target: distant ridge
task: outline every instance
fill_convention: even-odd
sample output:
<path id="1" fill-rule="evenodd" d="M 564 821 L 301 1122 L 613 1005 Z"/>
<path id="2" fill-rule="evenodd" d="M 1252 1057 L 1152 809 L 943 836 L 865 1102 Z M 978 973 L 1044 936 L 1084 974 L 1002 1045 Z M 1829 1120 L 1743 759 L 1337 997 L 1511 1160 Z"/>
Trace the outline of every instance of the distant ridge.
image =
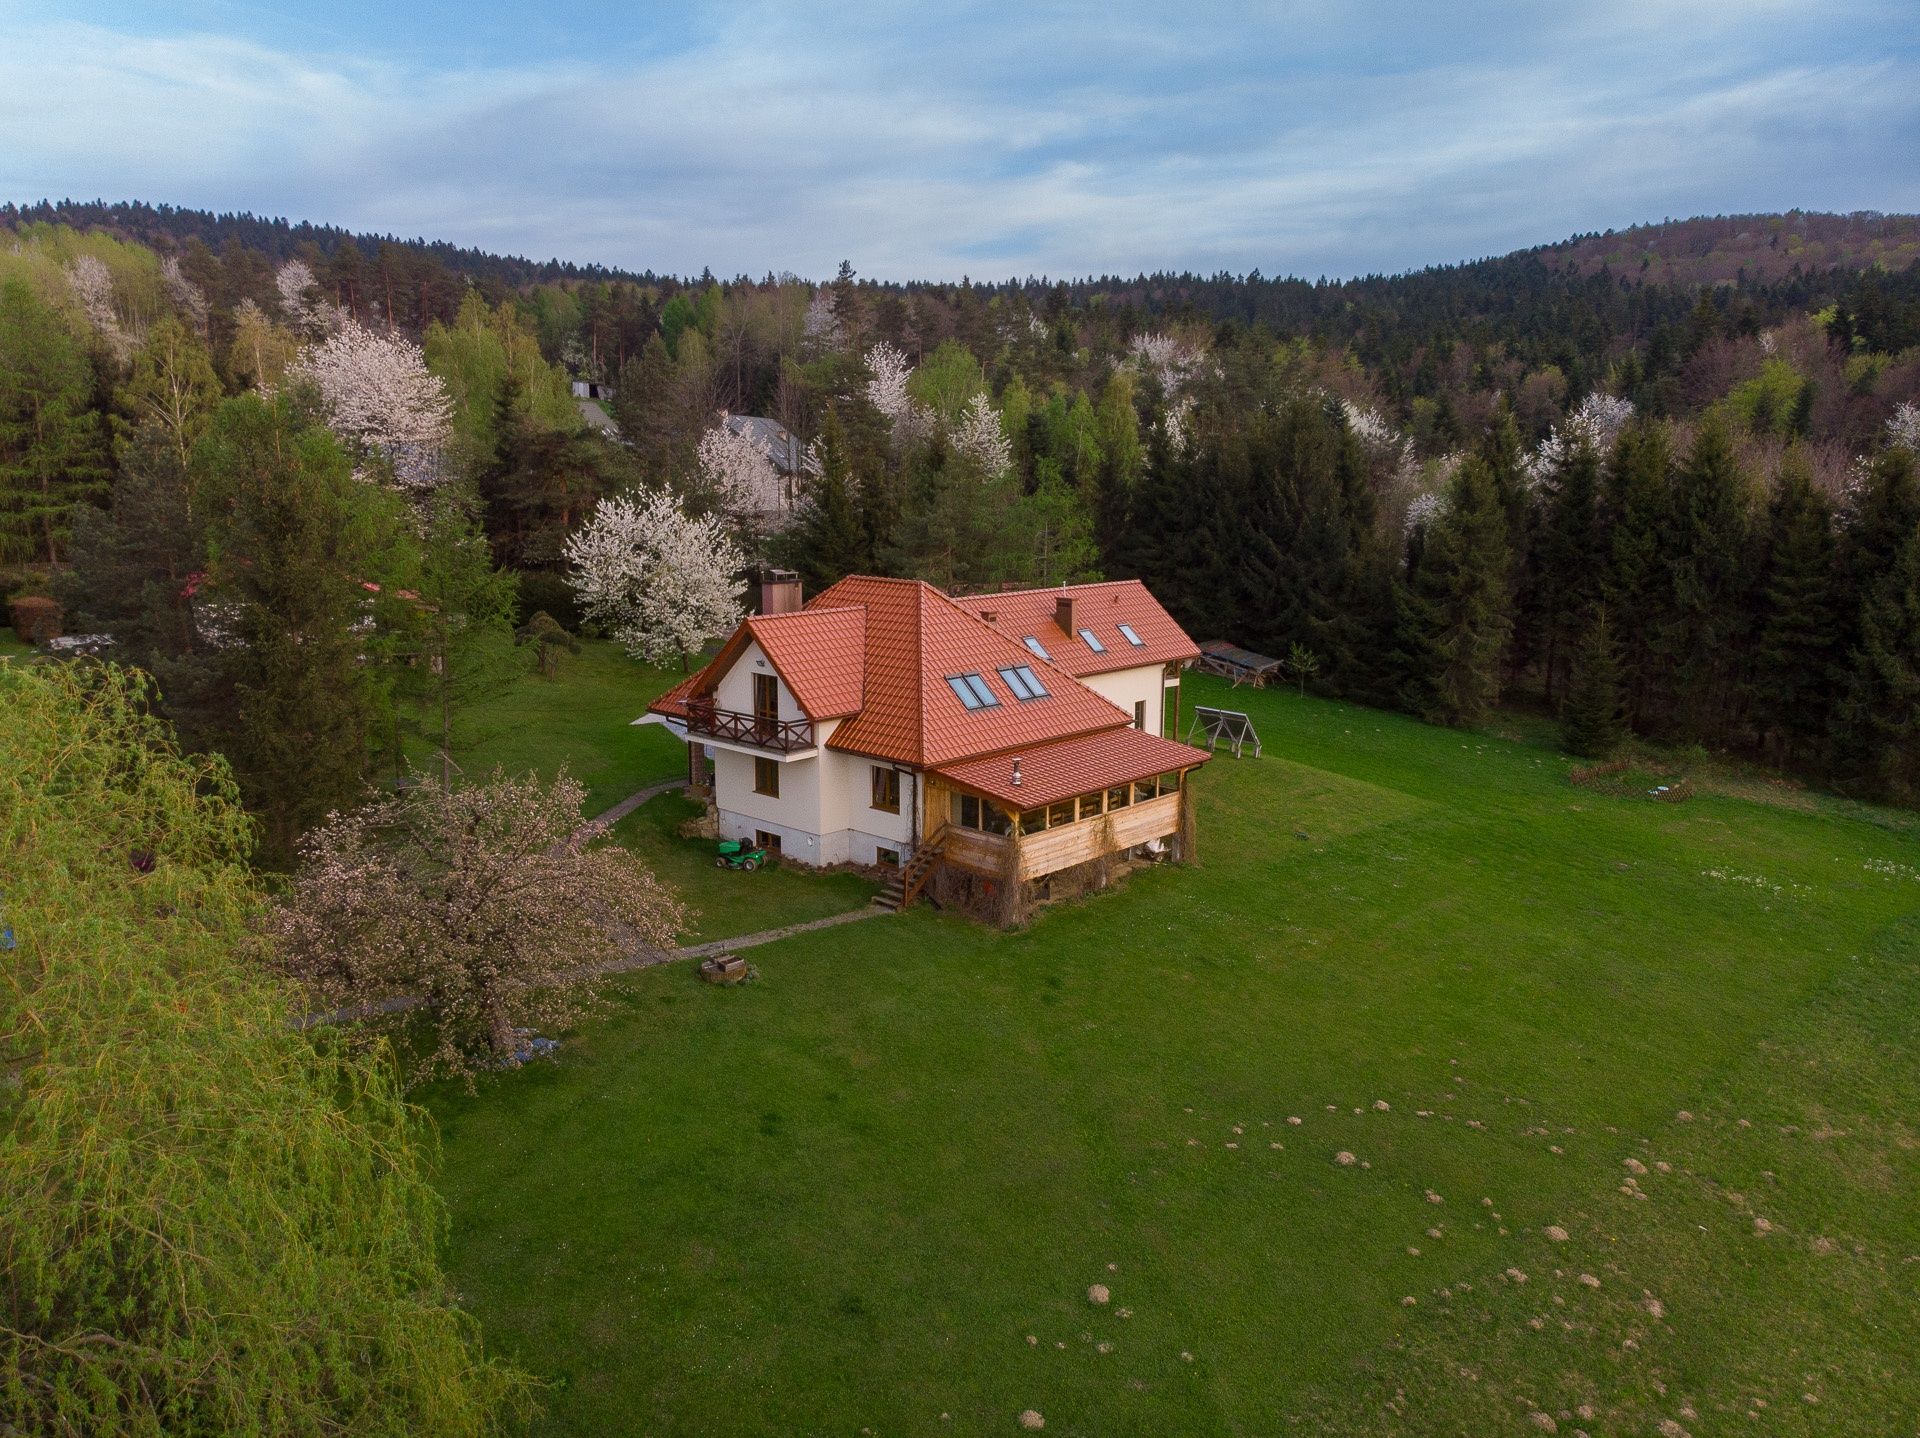
<path id="1" fill-rule="evenodd" d="M 1604 271 L 1649 284 L 1688 286 L 1871 269 L 1904 270 L 1920 260 L 1920 215 L 1861 212 L 1842 214 L 1794 210 L 1783 213 L 1698 217 L 1583 234 L 1485 258 L 1438 262 L 1417 270 L 1320 283 L 1363 285 L 1532 260 L 1554 269 L 1570 268 L 1584 276 Z M 232 242 L 279 261 L 311 248 L 331 257 L 351 246 L 369 257 L 385 245 L 432 257 L 454 272 L 514 288 L 561 281 L 614 281 L 680 286 L 712 279 L 554 259 L 539 261 L 419 237 L 409 238 L 242 212 L 222 213 L 137 201 L 59 201 L 0 205 L 0 227 L 43 222 L 105 231 L 167 250 L 198 240 L 216 252 Z M 1258 269 L 1244 275 L 1171 272 L 1052 280 L 1046 277 L 975 281 L 993 290 L 1037 290 L 1064 283 L 1073 291 L 1115 294 L 1148 286 L 1314 284 L 1300 277 L 1263 276 Z M 934 280 L 872 286 L 906 291 L 942 285 Z"/>

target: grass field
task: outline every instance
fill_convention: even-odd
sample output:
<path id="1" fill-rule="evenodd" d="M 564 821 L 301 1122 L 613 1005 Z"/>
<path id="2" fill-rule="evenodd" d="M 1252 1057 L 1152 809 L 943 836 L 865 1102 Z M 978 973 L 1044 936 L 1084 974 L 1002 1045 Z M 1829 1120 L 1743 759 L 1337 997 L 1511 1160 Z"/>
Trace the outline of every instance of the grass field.
<path id="1" fill-rule="evenodd" d="M 683 840 L 676 832 L 681 824 L 702 814 L 703 807 L 674 792 L 656 797 L 612 828 L 609 837 L 640 855 L 658 877 L 673 885 L 696 913 L 681 939 L 690 943 L 758 932 L 866 906 L 879 886 L 854 873 L 816 874 L 787 864 L 750 873 L 715 868 L 712 842 Z"/>
<path id="2" fill-rule="evenodd" d="M 549 775 L 563 763 L 588 789 L 586 813 L 597 814 L 640 788 L 685 773 L 685 750 L 681 742 L 659 726 L 628 727 L 651 698 L 681 678 L 677 673 L 636 664 L 611 642 L 588 640 L 577 655 L 561 656 L 559 677 L 550 683 L 532 672 L 462 712 L 461 726 L 467 738 L 457 757 L 465 773 L 477 779 L 498 766 L 513 774 L 532 770 Z"/>
<path id="3" fill-rule="evenodd" d="M 1269 757 L 1217 761 L 1200 774 L 1200 863 L 1138 874 L 1119 892 L 1052 910 L 1012 936 L 920 909 L 756 949 L 760 983 L 716 991 L 678 965 L 621 980 L 608 1013 L 568 1038 L 559 1063 L 428 1096 L 442 1128 L 456 1280 L 496 1346 L 548 1380 L 546 1434 L 1011 1434 L 1029 1407 L 1061 1434 L 1912 1434 L 1920 1417 L 1920 1056 L 1920 842 L 1908 817 L 1795 795 L 1709 791 L 1681 805 L 1571 787 L 1561 755 L 1331 703 L 1189 682 L 1186 698 L 1252 709 Z M 605 767 L 639 770 L 622 729 Z"/>

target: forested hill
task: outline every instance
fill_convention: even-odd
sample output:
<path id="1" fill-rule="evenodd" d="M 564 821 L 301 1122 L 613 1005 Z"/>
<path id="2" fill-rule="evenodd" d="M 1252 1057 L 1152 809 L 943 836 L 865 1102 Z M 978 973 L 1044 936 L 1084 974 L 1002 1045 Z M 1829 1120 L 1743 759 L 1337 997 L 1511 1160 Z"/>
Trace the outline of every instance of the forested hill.
<path id="1" fill-rule="evenodd" d="M 1601 272 L 1639 284 L 1681 286 L 1767 282 L 1862 270 L 1904 271 L 1920 259 L 1920 216 L 1860 212 L 1847 215 L 1797 211 L 1778 214 L 1695 217 L 1580 235 L 1496 257 L 1434 265 L 1412 273 L 1331 282 L 1251 275 L 1163 273 L 1066 281 L 1067 293 L 1083 298 L 1098 294 L 1157 312 L 1192 305 L 1216 319 L 1270 320 L 1299 307 L 1302 294 L 1332 295 L 1335 303 L 1311 306 L 1316 313 L 1336 312 L 1357 295 L 1406 294 L 1416 310 L 1423 294 L 1506 286 L 1542 271 L 1587 277 Z M 674 276 L 601 264 L 500 255 L 448 243 L 242 213 L 223 214 L 162 204 L 65 200 L 30 204 L 0 204 L 0 226 L 13 227 L 37 221 L 105 231 L 167 251 L 195 240 L 216 251 L 235 244 L 275 261 L 318 254 L 330 259 L 352 249 L 370 258 L 386 247 L 431 258 L 458 274 L 513 287 L 564 280 L 622 280 L 645 284 L 674 283 Z M 974 282 L 994 291 L 1052 291 L 1059 282 L 1032 277 Z M 1267 296 L 1293 296 L 1274 304 Z"/>
<path id="2" fill-rule="evenodd" d="M 660 276 L 604 266 L 499 255 L 442 241 L 351 231 L 335 226 L 253 215 L 249 212 L 219 214 L 162 204 L 67 200 L 29 204 L 0 203 L 0 227 L 14 228 L 36 222 L 61 224 L 84 230 L 99 230 L 165 251 L 176 250 L 196 241 L 214 252 L 237 246 L 276 262 L 316 254 L 331 259 L 353 250 L 370 259 L 386 247 L 412 257 L 425 257 L 458 274 L 515 288 L 536 283 L 588 279 L 656 282 Z"/>

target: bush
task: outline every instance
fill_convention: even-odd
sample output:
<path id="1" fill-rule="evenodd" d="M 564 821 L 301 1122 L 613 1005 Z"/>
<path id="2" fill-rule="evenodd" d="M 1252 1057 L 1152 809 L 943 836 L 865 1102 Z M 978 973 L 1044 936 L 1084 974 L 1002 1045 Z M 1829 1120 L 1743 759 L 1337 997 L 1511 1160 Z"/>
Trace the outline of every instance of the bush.
<path id="1" fill-rule="evenodd" d="M 563 573 L 549 570 L 519 571 L 519 609 L 516 627 L 524 627 L 538 614 L 544 612 L 568 632 L 579 633 L 582 627 L 583 618 L 575 591 Z"/>
<path id="2" fill-rule="evenodd" d="M 527 1405 L 527 1380 L 484 1359 L 474 1321 L 455 1306 L 436 1257 L 445 1213 L 429 1182 L 429 1151 L 419 1116 L 401 1100 L 390 1060 L 335 1033 L 301 1034 L 288 993 L 254 957 L 250 923 L 264 899 L 244 860 L 253 836 L 224 760 L 183 757 L 149 708 L 148 680 L 112 665 L 0 666 L 0 851 L 8 855 L 5 904 L 18 946 L 0 967 L 0 1038 L 9 1066 L 0 1102 L 0 1245 L 7 1257 L 0 1311 L 0 1431 L 54 1435 L 487 1434 Z"/>
<path id="3" fill-rule="evenodd" d="M 8 606 L 11 623 L 15 633 L 23 642 L 38 646 L 60 636 L 63 631 L 64 616 L 60 605 L 53 599 L 36 595 L 23 595 L 10 600 Z"/>

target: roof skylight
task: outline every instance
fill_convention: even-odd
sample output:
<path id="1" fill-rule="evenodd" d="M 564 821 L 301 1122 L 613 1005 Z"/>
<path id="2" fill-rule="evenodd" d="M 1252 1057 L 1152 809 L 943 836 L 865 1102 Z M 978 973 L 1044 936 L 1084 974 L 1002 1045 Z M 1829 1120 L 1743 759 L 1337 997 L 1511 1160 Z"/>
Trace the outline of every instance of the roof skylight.
<path id="1" fill-rule="evenodd" d="M 978 672 L 945 677 L 946 681 L 966 709 L 975 710 L 998 706 L 999 701 Z"/>

